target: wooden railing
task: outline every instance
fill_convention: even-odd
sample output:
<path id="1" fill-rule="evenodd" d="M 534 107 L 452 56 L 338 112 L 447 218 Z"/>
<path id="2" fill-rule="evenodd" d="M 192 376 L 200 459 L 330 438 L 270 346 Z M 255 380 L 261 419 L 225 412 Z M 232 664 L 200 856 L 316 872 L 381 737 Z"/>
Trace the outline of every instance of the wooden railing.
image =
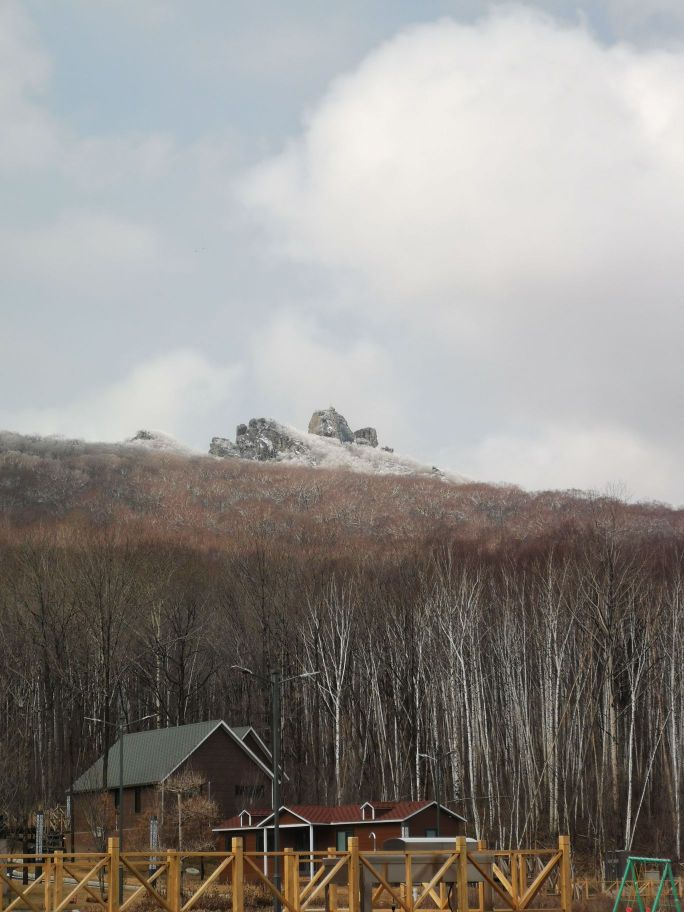
<path id="1" fill-rule="evenodd" d="M 260 887 L 259 906 L 279 903 L 284 912 L 343 912 L 369 912 L 391 908 L 395 912 L 522 912 L 533 908 L 537 912 L 571 912 L 573 885 L 571 879 L 569 838 L 561 835 L 556 849 L 489 851 L 483 843 L 473 844 L 459 836 L 451 850 L 360 852 L 357 838 L 350 838 L 347 851 L 261 853 L 245 852 L 240 838 L 232 840 L 232 852 L 119 852 L 118 838 L 110 838 L 107 853 L 56 853 L 45 856 L 0 855 L 0 912 L 66 912 L 73 909 L 100 912 L 134 912 L 138 906 L 146 912 L 151 908 L 170 912 L 199 912 L 211 894 L 211 908 L 243 912 L 254 907 L 255 885 Z M 277 858 L 281 880 L 273 877 Z"/>
<path id="2" fill-rule="evenodd" d="M 593 897 L 600 894 L 615 896 L 620 888 L 621 880 L 601 880 L 589 878 L 574 878 L 573 883 L 573 899 L 588 901 Z M 654 899 L 659 886 L 659 880 L 638 880 L 639 891 L 644 900 Z M 679 897 L 684 896 L 684 878 L 675 878 L 675 883 Z M 633 884 L 628 884 L 629 888 L 633 890 Z"/>

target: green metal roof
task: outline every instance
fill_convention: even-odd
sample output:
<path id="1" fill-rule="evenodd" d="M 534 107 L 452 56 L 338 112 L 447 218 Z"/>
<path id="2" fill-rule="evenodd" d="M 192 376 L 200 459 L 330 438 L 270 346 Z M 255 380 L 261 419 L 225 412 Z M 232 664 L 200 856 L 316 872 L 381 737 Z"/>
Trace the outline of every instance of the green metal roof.
<path id="1" fill-rule="evenodd" d="M 220 726 L 233 733 L 241 742 L 249 730 L 249 726 L 229 728 L 221 719 L 135 733 L 126 733 L 123 738 L 123 787 L 159 783 L 169 776 L 199 745 L 211 733 Z M 102 776 L 103 758 L 101 757 L 74 782 L 72 789 L 74 793 L 98 790 L 102 788 Z M 107 789 L 113 789 L 119 787 L 119 739 L 109 748 L 107 770 Z M 261 766 L 261 761 L 255 758 Z"/>

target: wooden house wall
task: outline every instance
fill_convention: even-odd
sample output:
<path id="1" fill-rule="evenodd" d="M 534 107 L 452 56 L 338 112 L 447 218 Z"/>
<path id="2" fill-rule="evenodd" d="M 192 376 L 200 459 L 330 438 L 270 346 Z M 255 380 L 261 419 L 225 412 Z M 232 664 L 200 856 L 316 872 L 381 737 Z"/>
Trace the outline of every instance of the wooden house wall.
<path id="1" fill-rule="evenodd" d="M 270 804 L 271 778 L 244 751 L 224 729 L 218 729 L 198 747 L 179 770 L 191 769 L 202 774 L 210 784 L 211 799 L 218 804 L 220 818 L 231 817 L 250 805 L 263 803 Z"/>

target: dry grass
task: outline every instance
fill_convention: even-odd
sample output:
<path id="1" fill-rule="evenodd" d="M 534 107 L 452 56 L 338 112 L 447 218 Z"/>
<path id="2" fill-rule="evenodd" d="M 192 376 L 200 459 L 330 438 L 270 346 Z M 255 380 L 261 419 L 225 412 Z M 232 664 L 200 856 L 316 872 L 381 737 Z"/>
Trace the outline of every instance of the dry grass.
<path id="1" fill-rule="evenodd" d="M 590 896 L 589 899 L 575 900 L 573 903 L 573 912 L 611 912 L 616 898 L 606 893 L 599 893 Z"/>
<path id="2" fill-rule="evenodd" d="M 231 909 L 232 899 L 230 887 L 222 887 L 218 886 L 206 891 L 194 907 L 195 912 L 224 912 Z M 246 883 L 243 888 L 244 908 L 247 912 L 260 912 L 273 906 L 271 893 L 265 888 L 255 884 Z M 133 904 L 132 909 L 136 912 L 161 912 L 162 907 L 147 893 Z M 194 895 L 191 891 L 183 891 L 182 898 L 184 904 Z"/>

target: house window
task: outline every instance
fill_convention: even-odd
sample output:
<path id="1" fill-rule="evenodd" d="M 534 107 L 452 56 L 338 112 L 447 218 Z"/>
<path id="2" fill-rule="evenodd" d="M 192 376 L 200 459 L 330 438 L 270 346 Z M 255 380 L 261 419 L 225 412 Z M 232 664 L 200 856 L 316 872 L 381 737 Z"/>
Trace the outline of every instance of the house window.
<path id="1" fill-rule="evenodd" d="M 436 838 L 437 836 L 437 832 L 436 828 L 427 828 L 425 831 L 425 837 L 428 838 Z"/>
<path id="2" fill-rule="evenodd" d="M 134 792 L 134 810 L 136 814 L 141 812 L 141 786 L 136 786 Z"/>
<path id="3" fill-rule="evenodd" d="M 402 824 L 401 827 L 401 837 L 404 838 L 409 836 L 409 828 L 407 824 Z"/>
<path id="4" fill-rule="evenodd" d="M 337 851 L 347 851 L 348 845 L 348 839 L 354 835 L 353 831 L 349 830 L 338 830 L 336 836 L 336 847 Z"/>
<path id="5" fill-rule="evenodd" d="M 119 791 L 120 790 L 117 789 L 113 790 L 113 796 L 114 806 L 118 811 L 119 805 Z"/>

